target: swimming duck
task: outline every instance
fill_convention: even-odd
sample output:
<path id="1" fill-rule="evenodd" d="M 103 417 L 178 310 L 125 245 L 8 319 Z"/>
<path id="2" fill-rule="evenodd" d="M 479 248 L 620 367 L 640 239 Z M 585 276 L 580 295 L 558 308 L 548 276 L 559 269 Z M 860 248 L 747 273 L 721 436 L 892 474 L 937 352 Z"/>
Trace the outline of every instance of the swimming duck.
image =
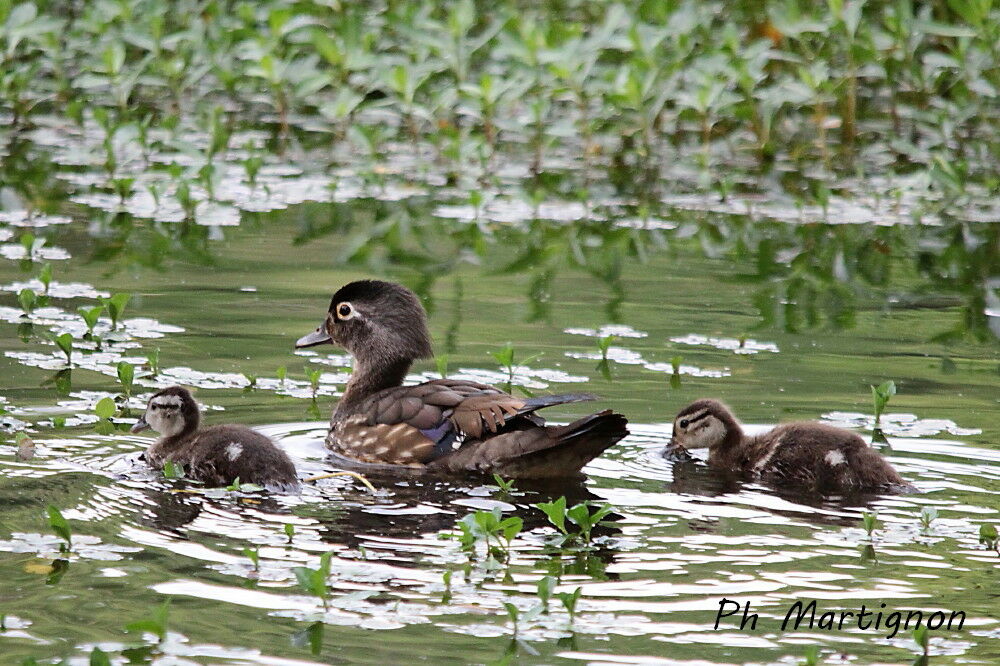
<path id="1" fill-rule="evenodd" d="M 132 428 L 130 432 L 137 433 L 151 428 L 162 436 L 143 453 L 148 464 L 158 469 L 168 460 L 183 466 L 189 477 L 214 487 L 229 485 L 238 478 L 241 483 L 253 483 L 272 490 L 293 491 L 299 486 L 295 468 L 286 454 L 267 436 L 241 425 L 217 425 L 199 429 L 200 415 L 198 406 L 188 389 L 178 386 L 172 386 L 161 390 L 151 396 L 144 414 Z"/>
<path id="2" fill-rule="evenodd" d="M 536 410 L 555 405 L 593 399 L 592 395 L 576 394 L 518 398 L 489 385 L 456 379 L 439 379 L 411 386 L 401 385 L 414 360 L 433 356 L 424 309 L 414 293 L 398 284 L 371 279 L 348 283 L 334 294 L 326 317 L 320 327 L 297 341 L 297 349 L 328 343 L 344 347 L 354 358 L 354 368 L 341 399 L 333 410 L 326 443 L 334 455 L 352 462 L 437 474 L 495 473 L 508 478 L 536 479 L 577 476 L 584 465 L 628 434 L 626 418 L 608 410 L 589 415 L 564 426 L 546 426 Z"/>
<path id="3" fill-rule="evenodd" d="M 770 483 L 801 485 L 823 492 L 876 491 L 914 491 L 914 487 L 903 479 L 882 456 L 855 433 L 828 425 L 814 422 L 799 422 L 780 425 L 767 432 L 754 436 L 747 436 L 729 408 L 718 400 L 700 399 L 683 408 L 674 419 L 672 442 L 668 450 L 709 448 L 708 463 L 714 467 L 746 473 Z"/>

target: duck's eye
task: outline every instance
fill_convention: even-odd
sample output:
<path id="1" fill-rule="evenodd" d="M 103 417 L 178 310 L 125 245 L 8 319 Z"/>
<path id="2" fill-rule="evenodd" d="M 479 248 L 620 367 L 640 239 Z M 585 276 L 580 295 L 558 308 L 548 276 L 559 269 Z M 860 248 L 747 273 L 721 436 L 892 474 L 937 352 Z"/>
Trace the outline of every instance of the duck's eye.
<path id="1" fill-rule="evenodd" d="M 339 304 L 336 309 L 337 318 L 342 320 L 346 320 L 352 318 L 354 314 L 354 310 L 350 303 L 344 302 Z"/>
<path id="2" fill-rule="evenodd" d="M 689 425 L 690 421 L 686 419 L 682 419 L 679 423 L 679 424 L 681 428 L 685 428 Z"/>

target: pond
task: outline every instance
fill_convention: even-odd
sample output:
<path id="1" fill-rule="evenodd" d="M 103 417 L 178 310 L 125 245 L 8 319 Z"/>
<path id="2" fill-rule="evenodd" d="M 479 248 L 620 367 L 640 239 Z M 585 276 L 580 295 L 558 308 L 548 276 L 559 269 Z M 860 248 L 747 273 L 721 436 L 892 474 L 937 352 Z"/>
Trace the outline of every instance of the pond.
<path id="1" fill-rule="evenodd" d="M 927 651 L 935 663 L 1000 663 L 999 551 L 981 535 L 1000 522 L 1000 233 L 985 167 L 970 148 L 968 171 L 948 181 L 969 191 L 939 194 L 905 169 L 883 180 L 865 178 L 890 164 L 873 146 L 848 168 L 795 154 L 816 148 L 810 138 L 778 151 L 765 170 L 733 148 L 733 135 L 678 128 L 670 158 L 652 168 L 638 143 L 618 153 L 580 146 L 554 123 L 544 156 L 527 118 L 495 119 L 507 146 L 459 150 L 470 135 L 410 136 L 404 129 L 422 114 L 377 104 L 360 115 L 348 142 L 328 108 L 257 108 L 251 94 L 225 127 L 218 113 L 177 109 L 170 122 L 113 124 L 103 103 L 77 116 L 40 107 L 25 126 L 12 105 L 0 184 L 0 420 L 0 663 L 87 663 L 97 647 L 116 663 L 322 664 L 327 663 L 796 663 L 816 652 L 830 663 L 903 663 L 924 652 L 908 629 L 781 625 L 793 603 L 816 600 L 818 611 L 963 613 L 962 625 L 931 630 Z M 137 457 L 152 439 L 126 431 L 155 388 L 179 383 L 194 389 L 208 423 L 242 423 L 271 435 L 292 458 L 302 478 L 336 471 L 323 445 L 327 419 L 350 371 L 350 357 L 331 347 L 295 351 L 294 340 L 315 328 L 338 286 L 368 276 L 397 280 L 417 291 L 428 311 L 436 359 L 415 364 L 408 382 L 450 375 L 510 387 L 517 395 L 586 391 L 629 418 L 631 434 L 585 468 L 586 479 L 501 488 L 495 480 L 370 476 L 374 494 L 350 476 L 321 479 L 292 495 L 204 488 L 148 468 Z M 676 411 L 695 398 L 711 396 L 728 402 L 753 432 L 790 420 L 817 420 L 854 429 L 875 445 L 919 493 L 844 498 L 805 494 L 721 475 L 703 462 L 663 457 Z M 565 545 L 536 505 L 560 498 L 613 508 L 588 545 Z M 524 521 L 504 558 L 461 546 L 461 519 L 492 508 Z M 329 553 L 328 603 L 303 590 L 295 569 L 319 567 Z M 897 388 L 875 432 L 871 387 L 892 380 Z M 587 402 L 546 409 L 550 421 L 567 422 L 596 408 Z M 94 89 L 122 92 L 113 52 Z M 68 553 L 45 511 L 58 508 L 73 534 Z M 209 95 L 193 83 L 176 94 L 182 103 Z M 288 15 L 270 16 L 272 30 L 292 35 Z M 513 367 L 501 367 L 493 355 L 510 344 Z M 396 135 L 364 138 L 384 121 Z M 756 625 L 739 626 L 744 608 L 758 616 Z M 927 128 L 903 113 L 915 137 Z M 122 367 L 134 368 L 134 382 L 119 380 Z M 626 23 L 606 28 L 624 40 Z M 882 126 L 860 118 L 861 132 Z"/>

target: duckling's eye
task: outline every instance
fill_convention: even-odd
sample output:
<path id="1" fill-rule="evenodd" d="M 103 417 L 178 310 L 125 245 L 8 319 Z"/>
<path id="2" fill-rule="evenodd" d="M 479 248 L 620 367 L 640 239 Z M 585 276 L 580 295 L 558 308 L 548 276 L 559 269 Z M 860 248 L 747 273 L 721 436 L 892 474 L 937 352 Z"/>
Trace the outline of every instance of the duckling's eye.
<path id="1" fill-rule="evenodd" d="M 679 423 L 679 424 L 681 428 L 685 428 L 689 425 L 690 421 L 686 419 L 682 419 Z"/>
<path id="2" fill-rule="evenodd" d="M 344 302 L 339 304 L 336 309 L 337 318 L 342 320 L 346 320 L 352 318 L 354 314 L 354 311 L 350 303 Z"/>

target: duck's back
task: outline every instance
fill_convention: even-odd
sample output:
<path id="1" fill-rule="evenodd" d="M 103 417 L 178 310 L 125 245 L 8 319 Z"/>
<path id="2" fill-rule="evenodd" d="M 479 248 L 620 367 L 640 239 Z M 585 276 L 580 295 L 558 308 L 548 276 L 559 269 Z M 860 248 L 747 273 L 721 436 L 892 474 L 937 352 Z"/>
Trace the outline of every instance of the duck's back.
<path id="1" fill-rule="evenodd" d="M 189 465 L 191 476 L 213 486 L 228 485 L 238 478 L 243 483 L 253 483 L 273 489 L 288 490 L 295 488 L 298 482 L 294 466 L 288 457 L 270 438 L 245 426 L 233 425 L 218 425 L 205 428 L 198 432 L 196 441 L 189 448 Z"/>
<path id="2" fill-rule="evenodd" d="M 375 393 L 335 418 L 327 442 L 330 449 L 347 458 L 367 463 L 398 465 L 439 473 L 496 472 L 519 478 L 533 478 L 574 475 L 584 464 L 627 433 L 624 417 L 602 412 L 560 429 L 544 427 L 544 420 L 533 412 L 548 406 L 593 399 L 589 393 L 519 398 L 488 385 L 462 380 L 442 379 L 411 386 L 392 387 Z M 548 455 L 541 455 L 540 451 L 552 449 Z M 556 454 L 556 449 L 566 450 L 566 454 Z"/>
<path id="3" fill-rule="evenodd" d="M 754 464 L 751 471 L 763 478 L 775 481 L 807 485 L 821 491 L 836 492 L 910 487 L 881 455 L 855 433 L 824 424 L 809 422 L 780 425 L 765 435 L 771 445 Z"/>

